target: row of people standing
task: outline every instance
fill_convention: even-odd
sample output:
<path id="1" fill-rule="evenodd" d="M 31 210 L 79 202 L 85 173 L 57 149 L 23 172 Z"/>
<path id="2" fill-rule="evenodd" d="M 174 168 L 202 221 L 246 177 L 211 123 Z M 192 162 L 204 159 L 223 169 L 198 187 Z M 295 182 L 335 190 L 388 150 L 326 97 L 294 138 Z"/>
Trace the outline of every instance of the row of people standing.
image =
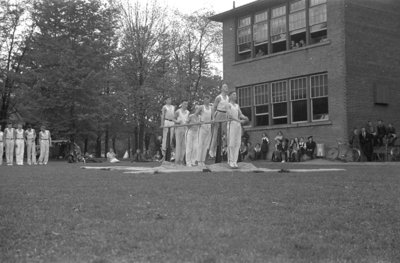
<path id="1" fill-rule="evenodd" d="M 29 124 L 26 130 L 24 130 L 22 124 L 18 124 L 16 129 L 13 127 L 11 121 L 4 130 L 4 133 L 1 129 L 1 124 L 0 127 L 0 165 L 2 165 L 4 152 L 5 152 L 6 162 L 9 166 L 13 165 L 14 161 L 14 156 L 15 154 L 16 164 L 19 165 L 23 165 L 24 161 L 25 146 L 26 144 L 26 151 L 27 161 L 28 165 L 37 164 L 36 157 L 36 133 L 34 129 Z M 38 161 L 39 164 L 47 164 L 49 156 L 49 148 L 51 144 L 51 137 L 50 133 L 45 126 L 41 126 L 39 134 L 40 155 Z"/>
<path id="2" fill-rule="evenodd" d="M 170 144 L 172 144 L 172 134 L 175 133 L 175 163 L 182 166 L 185 158 L 186 165 L 191 166 L 195 165 L 204 166 L 208 150 L 210 158 L 215 158 L 216 154 L 218 130 L 222 129 L 221 134 L 225 134 L 227 139 L 226 142 L 228 150 L 228 163 L 231 168 L 236 168 L 241 139 L 241 123 L 249 119 L 241 113 L 239 106 L 236 102 L 236 92 L 231 92 L 228 96 L 228 87 L 225 83 L 221 88 L 221 94 L 217 96 L 213 104 L 210 103 L 210 97 L 206 95 L 203 100 L 203 104 L 192 108 L 191 115 L 188 110 L 188 100 L 183 100 L 179 109 L 175 111 L 175 107 L 171 103 L 171 98 L 167 98 L 166 103 L 162 108 L 161 121 L 161 126 L 173 128 L 163 128 L 162 155 L 166 156 L 167 135 L 169 130 L 171 131 Z"/>

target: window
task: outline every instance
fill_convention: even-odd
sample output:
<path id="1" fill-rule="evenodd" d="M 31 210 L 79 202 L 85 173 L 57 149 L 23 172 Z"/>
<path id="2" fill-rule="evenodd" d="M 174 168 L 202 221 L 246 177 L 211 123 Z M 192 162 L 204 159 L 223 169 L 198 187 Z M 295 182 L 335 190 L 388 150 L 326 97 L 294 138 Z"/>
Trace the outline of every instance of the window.
<path id="1" fill-rule="evenodd" d="M 252 51 L 251 50 L 251 43 L 252 39 L 251 24 L 251 18 L 252 17 L 249 16 L 242 18 L 239 19 L 238 24 L 238 30 L 237 34 L 238 40 L 237 39 L 238 49 L 238 53 L 243 53 Z"/>
<path id="2" fill-rule="evenodd" d="M 304 78 L 299 78 L 290 80 L 290 94 L 291 106 L 292 118 L 292 122 L 304 122 L 308 120 L 307 103 L 307 78 L 303 77 Z"/>
<path id="3" fill-rule="evenodd" d="M 271 30 L 271 34 L 272 52 L 274 53 L 286 50 L 286 5 L 272 9 Z"/>
<path id="4" fill-rule="evenodd" d="M 237 89 L 238 101 L 238 103 L 243 114 L 244 115 L 249 118 L 250 123 L 252 119 L 252 87 L 243 87 Z"/>
<path id="5" fill-rule="evenodd" d="M 255 126 L 265 126 L 269 125 L 269 107 L 268 84 L 260 84 L 262 85 L 258 85 L 254 86 L 254 90 L 255 120 Z"/>
<path id="6" fill-rule="evenodd" d="M 310 0 L 309 18 L 310 34 L 311 44 L 317 43 L 322 41 L 326 39 L 327 35 L 327 15 L 326 0 Z"/>
<path id="7" fill-rule="evenodd" d="M 325 120 L 329 120 L 328 99 L 328 91 L 327 74 L 323 74 L 310 77 L 311 99 L 311 104 L 312 120 L 314 121 Z"/>
<path id="8" fill-rule="evenodd" d="M 306 45 L 306 19 L 305 4 L 305 0 L 297 0 L 299 1 L 295 1 L 290 4 L 289 24 L 290 38 L 290 45 L 291 49 L 296 49 L 294 48 L 302 47 Z"/>
<path id="9" fill-rule="evenodd" d="M 286 81 L 281 81 L 279 82 L 274 82 L 271 84 L 272 104 L 272 115 L 273 123 L 274 125 L 279 124 L 284 124 L 288 123 L 287 114 L 288 116 L 287 105 L 287 86 Z"/>
<path id="10" fill-rule="evenodd" d="M 261 56 L 268 54 L 268 42 L 269 38 L 268 23 L 268 11 L 264 11 L 255 15 L 254 20 L 253 33 L 254 34 L 253 41 L 254 39 L 255 53 L 256 57 Z"/>

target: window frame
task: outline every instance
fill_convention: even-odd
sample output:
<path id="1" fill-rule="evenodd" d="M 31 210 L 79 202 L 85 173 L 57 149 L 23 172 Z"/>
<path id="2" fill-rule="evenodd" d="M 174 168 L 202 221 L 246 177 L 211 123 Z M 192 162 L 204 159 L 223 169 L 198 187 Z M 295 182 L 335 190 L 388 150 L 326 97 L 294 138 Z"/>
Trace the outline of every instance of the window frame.
<path id="1" fill-rule="evenodd" d="M 254 109 L 254 127 L 257 127 L 270 126 L 269 115 L 270 117 L 270 104 L 269 83 L 261 83 L 263 84 L 259 84 L 253 85 L 253 91 L 254 101 L 253 105 Z M 257 117 L 259 117 L 260 116 L 266 116 L 268 120 L 268 125 L 257 125 Z M 262 92 L 264 97 L 260 103 L 257 102 L 257 96 L 259 96 L 259 94 L 257 94 L 257 88 L 261 88 L 263 90 Z M 269 112 L 265 113 L 257 113 L 257 107 L 261 107 L 259 106 L 266 106 Z"/>
<path id="2" fill-rule="evenodd" d="M 305 123 L 309 122 L 309 113 L 308 109 L 309 101 L 309 95 L 307 92 L 307 86 L 308 88 L 307 82 L 308 78 L 312 77 L 310 76 L 305 76 L 303 77 L 299 77 L 290 79 L 289 82 L 289 90 L 290 110 L 290 117 L 291 123 L 296 124 L 301 123 Z M 298 101 L 306 101 L 307 107 L 307 116 L 306 120 L 300 121 L 294 121 L 293 118 L 294 117 L 293 110 L 294 108 L 292 103 Z M 305 97 L 303 98 L 297 98 L 293 99 L 292 96 L 293 91 L 292 88 L 292 82 L 297 80 L 304 80 L 304 87 L 301 89 L 303 89 L 305 93 Z"/>
<path id="3" fill-rule="evenodd" d="M 289 124 L 289 115 L 288 104 L 288 89 L 287 80 L 279 80 L 281 81 L 277 81 L 271 82 L 271 90 L 270 88 L 271 96 L 271 109 L 272 109 L 271 113 L 272 113 L 271 117 L 272 121 L 271 125 L 280 125 L 282 124 L 274 124 L 274 120 L 278 119 L 282 119 L 286 118 L 286 122 L 287 123 L 281 125 L 286 125 Z M 282 93 L 278 96 L 282 97 L 282 95 L 284 92 L 285 97 L 285 99 L 284 100 L 274 101 L 274 84 L 278 84 L 279 83 L 284 83 L 285 88 L 283 92 L 279 92 Z M 275 104 L 281 104 L 286 103 L 286 115 L 282 115 L 277 117 L 275 115 L 275 110 L 274 108 Z"/>
<path id="4" fill-rule="evenodd" d="M 309 89 L 310 95 L 309 94 L 310 99 L 310 108 L 311 122 L 316 122 L 327 121 L 331 118 L 329 118 L 329 93 L 328 74 L 326 73 L 320 73 L 322 74 L 318 74 L 310 75 L 309 79 L 310 85 L 309 83 L 310 91 Z M 328 105 L 327 106 L 328 108 L 327 117 L 323 119 L 314 119 L 314 100 L 316 99 L 320 99 L 325 97 L 328 101 L 327 100 Z M 313 97 L 313 85 L 312 78 L 318 78 L 316 77 L 321 77 L 327 81 L 322 83 L 324 84 L 323 85 L 318 87 L 317 88 L 321 89 L 322 87 L 323 91 L 323 95 L 314 95 Z"/>
<path id="5" fill-rule="evenodd" d="M 242 54 L 246 53 L 251 52 L 252 48 L 253 37 L 252 24 L 252 15 L 248 15 L 239 18 L 237 24 L 237 40 L 236 38 L 237 44 L 237 50 L 238 54 Z M 246 34 L 245 38 L 248 39 L 248 42 L 246 42 L 240 43 L 240 38 L 245 36 L 240 36 L 240 31 L 242 31 L 243 30 L 248 30 L 251 32 L 248 34 Z M 249 48 L 244 50 L 240 50 L 240 46 L 245 44 L 249 44 Z M 247 24 L 241 25 L 241 22 L 248 19 L 249 20 L 249 24 Z"/>

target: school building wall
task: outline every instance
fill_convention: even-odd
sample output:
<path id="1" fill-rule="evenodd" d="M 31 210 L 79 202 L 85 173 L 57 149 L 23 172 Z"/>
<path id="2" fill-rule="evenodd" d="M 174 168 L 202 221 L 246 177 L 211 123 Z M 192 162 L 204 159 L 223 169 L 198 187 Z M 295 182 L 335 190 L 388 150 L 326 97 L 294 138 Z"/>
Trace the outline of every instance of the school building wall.
<path id="1" fill-rule="evenodd" d="M 280 129 L 287 138 L 314 136 L 314 140 L 318 143 L 323 143 L 327 146 L 336 145 L 336 138 L 342 138 L 347 139 L 348 133 L 347 109 L 345 105 L 346 87 L 345 39 L 344 28 L 344 0 L 328 1 L 327 11 L 328 31 L 328 41 L 314 45 L 269 55 L 264 57 L 250 59 L 245 61 L 235 62 L 236 43 L 235 39 L 236 35 L 235 19 L 231 18 L 224 21 L 223 26 L 223 44 L 224 78 L 231 89 L 266 82 L 281 80 L 324 72 L 328 72 L 329 121 L 259 127 L 246 128 L 250 136 L 250 141 L 254 144 L 260 141 L 262 132 L 267 132 L 270 139 L 274 138 Z"/>
<path id="2" fill-rule="evenodd" d="M 348 118 L 349 128 L 365 126 L 366 121 L 370 120 L 375 124 L 378 119 L 382 119 L 386 123 L 393 122 L 395 128 L 400 132 L 400 10 L 400 1 L 396 0 L 346 0 L 345 18 L 346 24 L 345 30 L 346 46 L 346 68 L 347 104 Z"/>

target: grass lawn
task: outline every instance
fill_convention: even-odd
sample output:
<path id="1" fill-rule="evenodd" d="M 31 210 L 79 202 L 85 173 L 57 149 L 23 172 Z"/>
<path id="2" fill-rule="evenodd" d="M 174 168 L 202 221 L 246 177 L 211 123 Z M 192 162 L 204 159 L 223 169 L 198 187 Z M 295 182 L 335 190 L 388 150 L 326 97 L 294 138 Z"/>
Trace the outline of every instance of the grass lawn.
<path id="1" fill-rule="evenodd" d="M 80 165 L 61 162 L 53 162 L 46 166 L 0 167 L 0 262 L 209 262 L 400 262 L 400 165 L 337 165 L 333 168 L 346 168 L 345 172 L 279 173 L 242 173 L 234 172 L 220 173 L 126 174 L 120 171 L 97 171 L 80 169 Z M 302 164 L 257 164 L 277 168 L 308 168 Z"/>

